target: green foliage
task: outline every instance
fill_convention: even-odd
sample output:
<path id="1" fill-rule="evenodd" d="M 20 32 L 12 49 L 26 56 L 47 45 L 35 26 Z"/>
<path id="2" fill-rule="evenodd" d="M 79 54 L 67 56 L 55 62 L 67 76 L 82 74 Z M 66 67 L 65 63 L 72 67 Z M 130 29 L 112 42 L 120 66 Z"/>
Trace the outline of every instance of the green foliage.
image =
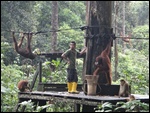
<path id="1" fill-rule="evenodd" d="M 75 41 L 77 45 L 76 46 L 77 49 L 79 49 L 83 48 L 84 34 L 83 36 L 84 32 L 79 29 L 71 29 L 71 27 L 69 27 L 69 25 L 65 23 L 64 22 L 63 26 L 60 27 L 61 30 L 62 28 L 63 32 L 59 32 L 58 37 L 58 42 L 59 40 L 58 44 L 59 42 L 58 47 L 58 49 L 62 51 L 64 51 L 68 49 L 69 48 L 69 44 L 71 41 Z M 63 30 L 64 29 L 69 29 L 71 30 Z M 81 26 L 76 26 L 79 27 Z"/>
<path id="2" fill-rule="evenodd" d="M 15 64 L 6 66 L 4 63 L 3 59 L 2 58 L 4 57 L 2 53 L 1 58 L 1 112 L 12 112 L 18 101 L 18 95 L 19 89 L 18 91 L 17 85 L 20 80 L 27 79 L 27 75 L 26 77 L 25 72 L 22 71 L 23 66 L 19 66 Z M 31 75 L 28 78 L 29 82 L 31 82 L 30 80 L 34 79 L 33 78 L 33 76 Z M 30 74 L 33 74 L 32 73 L 32 68 L 31 66 Z"/>
<path id="3" fill-rule="evenodd" d="M 53 60 L 51 61 L 45 61 L 42 65 L 42 70 L 44 73 L 42 75 L 42 82 L 58 83 L 65 83 L 66 81 L 66 71 L 65 73 L 66 70 L 63 65 L 64 65 L 62 62 L 61 64 L 59 60 Z M 53 66 L 52 69 L 50 65 L 51 65 Z M 54 66 L 54 70 L 53 69 Z"/>
<path id="4" fill-rule="evenodd" d="M 59 60 L 54 60 L 50 61 L 46 60 L 43 64 L 42 62 L 42 72 L 43 70 L 42 77 L 42 82 L 51 83 L 66 83 L 67 81 L 67 73 L 66 69 L 67 67 L 66 62 L 62 61 L 61 63 Z M 82 83 L 82 71 L 83 61 L 81 59 L 77 59 L 77 65 L 76 63 L 78 75 L 78 83 Z M 50 64 L 54 66 L 55 67 L 54 71 L 50 68 Z"/>
<path id="5" fill-rule="evenodd" d="M 7 56 L 12 56 L 13 54 L 13 57 L 9 57 L 12 59 L 6 58 L 10 60 L 8 60 L 8 64 L 12 61 L 17 60 L 14 58 L 18 56 L 14 54 L 13 49 L 13 42 L 11 38 L 8 37 L 12 37 L 10 32 L 7 33 L 5 30 L 23 31 L 26 32 L 31 31 L 29 32 L 44 31 L 50 31 L 51 27 L 51 1 L 32 1 L 28 2 L 20 1 L 4 1 L 1 3 L 2 7 L 2 27 L 2 35 L 5 41 L 6 42 L 10 43 L 11 50 L 9 50 L 10 53 L 7 52 Z M 75 40 L 77 43 L 77 48 L 81 49 L 83 46 L 83 40 L 80 40 L 84 38 L 83 34 L 84 32 L 79 29 L 80 30 L 74 29 L 71 28 L 74 27 L 79 27 L 85 24 L 85 6 L 83 1 L 68 1 L 64 2 L 60 1 L 58 3 L 60 8 L 59 13 L 59 29 L 66 29 L 70 28 L 70 30 L 63 30 L 66 32 L 60 33 L 59 31 L 58 38 L 58 48 L 56 48 L 60 51 L 62 51 L 66 50 L 68 44 L 71 40 Z M 39 48 L 43 52 L 50 52 L 51 48 L 51 32 L 47 32 L 43 34 L 34 35 L 32 39 L 32 49 Z M 16 33 L 16 37 L 20 37 Z M 16 58 L 20 60 L 23 60 L 20 58 Z M 19 62 L 17 61 L 17 63 L 21 63 Z M 19 38 L 16 39 L 19 40 Z"/>
<path id="6" fill-rule="evenodd" d="M 131 32 L 130 29 L 140 25 L 144 25 L 149 22 L 149 1 L 130 1 L 128 5 L 126 7 L 126 11 L 125 9 L 126 15 L 126 21 L 127 19 L 126 23 L 127 31 L 130 32 Z"/>
<path id="7" fill-rule="evenodd" d="M 66 103 L 66 104 L 59 102 L 52 102 L 51 104 L 47 103 L 46 105 L 41 106 L 40 107 L 38 102 L 37 105 L 33 104 L 35 103 L 30 100 L 27 101 L 24 101 L 18 104 L 20 104 L 21 105 L 18 111 L 22 111 L 21 110 L 23 106 L 27 106 L 25 108 L 25 112 L 39 112 L 44 109 L 46 109 L 46 112 L 69 112 L 73 110 L 71 106 L 73 105 L 69 103 Z"/>
<path id="8" fill-rule="evenodd" d="M 14 51 L 13 47 L 13 43 L 11 33 L 6 31 L 7 30 L 23 31 L 26 32 L 30 31 L 34 32 L 39 31 L 51 31 L 51 1 L 28 1 L 30 2 L 22 1 L 2 1 L 1 4 L 1 67 L 1 112 L 12 112 L 13 107 L 16 105 L 18 99 L 17 96 L 17 84 L 20 79 L 25 79 L 28 77 L 24 75 L 29 75 L 28 79 L 31 82 L 37 66 L 36 67 L 36 63 L 43 59 L 42 76 L 42 82 L 53 82 L 66 83 L 67 74 L 65 65 L 64 67 L 65 62 L 60 63 L 58 60 L 50 62 L 57 66 L 55 71 L 51 71 L 49 65 L 49 60 L 45 60 L 45 58 L 36 58 L 33 65 L 22 65 L 21 63 L 24 58 L 19 55 Z M 148 40 L 131 40 L 133 47 L 127 46 L 124 53 L 122 53 L 122 47 L 121 43 L 118 44 L 119 54 L 118 74 L 118 78 L 124 78 L 132 85 L 131 89 L 132 93 L 149 94 L 149 51 L 148 47 L 149 43 Z M 58 51 L 65 51 L 69 46 L 69 41 L 75 40 L 77 44 L 77 49 L 83 48 L 84 32 L 79 29 L 71 29 L 85 25 L 85 12 L 86 10 L 85 1 L 58 1 L 59 14 L 59 26 L 60 32 L 58 32 L 57 47 Z M 131 33 L 133 38 L 149 38 L 149 8 L 149 1 L 127 1 L 126 4 L 126 34 Z M 51 32 L 47 32 L 40 34 L 34 35 L 32 39 L 32 50 L 38 48 L 43 52 L 50 52 L 52 39 Z M 77 63 L 77 68 L 79 79 L 79 83 L 82 83 L 82 74 L 83 60 L 78 58 Z M 51 107 L 48 107 L 49 111 L 68 111 L 72 108 L 60 107 L 54 108 L 53 104 Z M 118 27 L 122 28 L 122 7 L 119 8 L 120 17 L 117 18 L 118 22 Z M 16 33 L 17 40 L 20 40 L 19 36 L 20 35 Z M 110 103 L 108 108 L 114 107 Z M 121 7 L 123 2 L 119 1 Z M 34 88 L 36 91 L 37 82 Z M 114 58 L 112 58 L 112 62 L 114 62 Z M 68 28 L 70 30 L 64 30 Z M 29 69 L 29 74 L 27 73 Z"/>
<path id="9" fill-rule="evenodd" d="M 59 102 L 61 101 L 57 102 L 53 102 L 55 103 L 51 104 L 51 108 L 50 106 L 47 110 L 49 112 L 72 112 L 73 110 L 73 103 L 63 102 Z"/>
<path id="10" fill-rule="evenodd" d="M 137 17 L 135 18 L 138 18 L 138 25 L 145 25 L 143 24 L 149 21 L 147 20 L 149 17 L 149 2 L 147 1 L 137 1 L 139 2 L 135 1 L 137 2 L 131 2 L 131 8 L 133 9 L 134 7 L 134 9 L 137 13 Z M 136 7 L 135 5 L 136 3 Z"/>
<path id="11" fill-rule="evenodd" d="M 32 10 L 32 6 L 36 3 L 35 2 L 29 1 L 30 2 L 22 1 L 4 1 L 1 3 L 2 9 L 1 7 L 2 11 L 2 20 L 3 20 L 2 24 L 2 28 L 6 30 L 17 30 L 30 31 L 35 29 L 36 22 L 37 22 L 35 18 L 32 16 L 30 15 L 33 15 L 31 11 Z"/>
<path id="12" fill-rule="evenodd" d="M 1 111 L 4 112 L 8 112 L 12 111 L 12 110 L 16 104 L 18 99 L 17 92 L 18 92 L 17 85 L 18 81 L 21 77 L 22 76 L 22 72 L 20 71 L 20 67 L 16 65 L 12 65 L 6 66 L 5 65 L 2 59 L 1 60 L 1 67 L 2 65 L 1 70 Z"/>
<path id="13" fill-rule="evenodd" d="M 18 104 L 22 105 L 20 106 L 18 111 L 20 111 L 24 105 L 25 107 L 25 112 L 40 112 L 42 110 L 52 106 L 51 104 L 47 105 L 40 106 L 36 105 L 33 104 L 35 103 L 30 100 L 26 101 L 24 101 Z"/>
<path id="14" fill-rule="evenodd" d="M 112 103 L 106 102 L 105 103 L 98 105 L 96 109 L 95 107 L 95 112 L 113 112 L 114 106 Z"/>
<path id="15" fill-rule="evenodd" d="M 120 53 L 119 51 L 118 56 L 118 71 L 119 77 L 117 78 L 123 78 L 127 80 L 132 87 L 131 88 L 131 93 L 150 94 L 149 93 L 149 78 L 148 80 L 149 72 L 149 62 L 148 64 L 149 60 L 146 58 L 149 56 L 142 55 L 140 51 L 133 49 L 127 49 L 126 48 L 125 53 Z M 112 62 L 115 62 L 113 61 L 114 59 L 112 58 Z"/>
<path id="16" fill-rule="evenodd" d="M 149 104 L 140 102 L 140 100 L 132 100 L 134 101 L 122 102 L 117 102 L 116 105 L 111 104 L 113 103 L 105 102 L 99 105 L 95 108 L 95 112 L 149 112 Z"/>
<path id="17" fill-rule="evenodd" d="M 86 12 L 85 8 L 84 1 L 69 1 L 63 2 L 65 1 L 59 1 L 59 7 L 60 5 L 59 10 L 60 10 L 59 15 L 60 19 L 61 23 L 60 21 L 60 26 L 63 26 L 64 22 L 68 24 L 68 25 L 72 27 L 79 26 L 85 24 L 85 21 L 82 20 L 85 20 L 85 10 Z"/>
<path id="18" fill-rule="evenodd" d="M 15 63 L 13 61 L 15 60 L 15 56 L 16 56 L 13 52 L 12 53 L 13 49 L 9 43 L 5 41 L 2 41 L 1 44 L 1 54 L 2 54 L 6 57 L 2 57 L 3 60 L 6 65 L 13 63 Z M 4 37 L 1 37 L 1 40 L 4 40 Z M 10 58 L 10 56 L 11 56 L 11 57 Z"/>
<path id="19" fill-rule="evenodd" d="M 147 49 L 149 46 L 149 40 L 148 42 L 149 38 L 149 27 L 148 25 L 144 25 L 142 26 L 137 26 L 137 27 L 133 29 L 133 37 L 138 38 L 148 38 L 148 39 L 143 40 L 145 39 L 137 40 L 135 38 L 133 45 L 133 47 L 139 50 L 142 54 L 147 55 L 149 54 L 149 50 Z"/>

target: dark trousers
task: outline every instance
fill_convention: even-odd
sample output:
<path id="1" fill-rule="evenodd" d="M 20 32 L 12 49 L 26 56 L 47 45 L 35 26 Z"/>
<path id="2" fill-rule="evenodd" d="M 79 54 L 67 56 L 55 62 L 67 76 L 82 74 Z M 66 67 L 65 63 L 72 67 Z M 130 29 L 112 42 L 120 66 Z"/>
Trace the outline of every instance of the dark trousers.
<path id="1" fill-rule="evenodd" d="M 67 68 L 67 73 L 68 73 L 67 77 L 67 81 L 70 82 L 77 82 L 78 80 L 77 73 L 76 69 L 73 69 Z"/>

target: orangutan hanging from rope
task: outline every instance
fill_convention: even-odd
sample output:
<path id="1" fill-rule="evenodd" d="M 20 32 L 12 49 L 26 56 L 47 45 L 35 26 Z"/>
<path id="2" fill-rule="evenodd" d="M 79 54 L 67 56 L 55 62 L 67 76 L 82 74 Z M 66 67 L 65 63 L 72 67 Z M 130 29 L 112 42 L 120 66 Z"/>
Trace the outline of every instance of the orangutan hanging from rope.
<path id="1" fill-rule="evenodd" d="M 36 57 L 36 54 L 32 53 L 31 48 L 31 43 L 30 45 L 32 37 L 32 33 L 23 33 L 23 34 L 19 43 L 17 43 L 15 36 L 15 32 L 12 32 L 13 37 L 12 35 L 14 43 L 14 47 L 17 53 L 26 58 L 33 59 Z M 21 48 L 23 41 L 23 40 L 26 34 L 27 36 L 26 35 L 27 41 L 27 43 L 26 48 Z"/>

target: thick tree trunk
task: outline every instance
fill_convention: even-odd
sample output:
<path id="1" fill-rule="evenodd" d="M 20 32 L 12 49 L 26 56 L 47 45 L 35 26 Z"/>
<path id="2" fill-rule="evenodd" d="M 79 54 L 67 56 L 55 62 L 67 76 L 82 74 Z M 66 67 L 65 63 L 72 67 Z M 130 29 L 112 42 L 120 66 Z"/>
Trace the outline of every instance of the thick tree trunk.
<path id="1" fill-rule="evenodd" d="M 87 43 L 87 47 L 86 62 L 86 75 L 92 75 L 94 70 L 95 70 L 95 58 L 105 49 L 107 44 L 108 44 L 110 36 L 107 36 L 112 33 L 111 24 L 111 17 L 112 11 L 111 13 L 112 7 L 111 1 L 90 1 L 90 5 L 89 22 L 89 26 L 91 26 L 87 29 L 88 31 L 88 36 L 90 36 L 86 39 Z M 105 35 L 105 37 L 99 37 L 103 35 Z"/>

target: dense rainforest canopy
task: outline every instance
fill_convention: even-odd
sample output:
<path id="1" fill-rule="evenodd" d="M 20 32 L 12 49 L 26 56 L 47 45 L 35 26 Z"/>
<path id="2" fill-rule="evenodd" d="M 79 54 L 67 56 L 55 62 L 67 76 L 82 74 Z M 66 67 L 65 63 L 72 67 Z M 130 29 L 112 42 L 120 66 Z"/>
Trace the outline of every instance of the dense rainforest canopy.
<path id="1" fill-rule="evenodd" d="M 82 49 L 84 46 L 84 42 L 85 32 L 79 28 L 86 25 L 86 1 L 58 1 L 57 6 L 58 10 L 57 14 L 51 12 L 54 11 L 52 6 L 54 5 L 52 1 L 1 1 L 1 112 L 12 112 L 13 108 L 16 104 L 18 100 L 17 95 L 18 90 L 17 88 L 17 84 L 20 79 L 27 79 L 31 82 L 39 60 L 43 60 L 43 75 L 42 82 L 62 83 L 66 83 L 66 67 L 64 66 L 65 62 L 60 63 L 59 61 L 51 61 L 48 59 L 38 57 L 33 61 L 26 59 L 15 52 L 14 48 L 11 30 L 18 32 L 31 32 L 44 31 L 44 33 L 40 33 L 33 36 L 32 41 L 32 50 L 40 49 L 41 52 L 50 53 L 53 49 L 52 44 L 54 41 L 53 35 L 51 31 L 53 27 L 53 23 L 52 22 L 54 14 L 58 15 L 58 19 L 57 28 L 61 31 L 57 32 L 56 48 L 55 52 L 62 52 L 68 49 L 68 45 L 70 41 L 75 40 L 77 44 L 77 49 Z M 116 56 L 114 45 L 112 48 L 112 56 L 111 58 L 113 75 L 114 75 L 115 65 L 117 62 L 117 74 L 113 80 L 113 84 L 118 84 L 120 78 L 125 78 L 129 83 L 132 87 L 132 93 L 145 94 L 149 94 L 149 1 L 128 1 L 123 5 L 123 1 L 117 1 L 119 2 L 114 2 L 112 12 L 112 26 L 114 30 L 117 29 L 115 35 L 119 37 L 121 33 L 123 28 L 123 23 L 125 26 L 125 35 L 131 34 L 132 39 L 131 40 L 131 45 L 122 41 L 122 39 L 117 39 L 117 51 L 118 55 Z M 82 83 L 82 76 L 83 60 L 78 58 L 77 63 L 77 68 L 79 75 L 79 83 Z M 49 66 L 50 63 L 53 63 L 57 68 L 55 72 L 50 71 Z M 16 33 L 17 40 L 20 40 L 20 34 Z M 117 57 L 119 61 L 115 62 L 115 57 Z M 114 25 L 115 21 L 118 22 Z M 25 44 L 22 45 L 25 46 Z M 36 91 L 36 85 L 35 88 Z"/>

